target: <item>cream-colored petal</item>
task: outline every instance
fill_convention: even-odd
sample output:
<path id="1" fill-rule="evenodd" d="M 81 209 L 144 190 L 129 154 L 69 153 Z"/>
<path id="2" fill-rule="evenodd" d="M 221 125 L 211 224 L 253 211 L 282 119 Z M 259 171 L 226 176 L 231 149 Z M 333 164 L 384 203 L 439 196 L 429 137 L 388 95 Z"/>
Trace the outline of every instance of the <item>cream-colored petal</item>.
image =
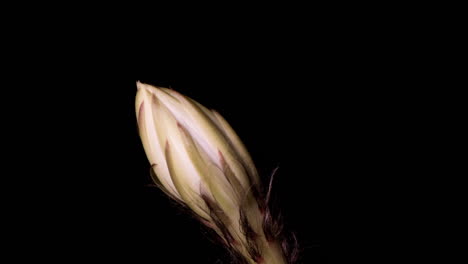
<path id="1" fill-rule="evenodd" d="M 199 145 L 182 125 L 180 125 L 179 130 L 182 137 L 182 142 L 189 157 L 198 175 L 200 175 L 202 181 L 217 203 L 224 211 L 230 214 L 233 213 L 237 213 L 240 201 L 240 193 L 237 193 L 236 191 L 225 176 L 222 170 L 213 162 Z"/>
<path id="2" fill-rule="evenodd" d="M 210 213 L 199 192 L 200 187 L 198 187 L 198 191 L 194 190 L 193 181 L 187 180 L 187 177 L 193 173 L 192 169 L 186 162 L 188 161 L 184 158 L 181 158 L 180 153 L 175 146 L 179 144 L 169 139 L 167 143 L 165 148 L 166 158 L 167 164 L 174 184 L 186 205 L 194 211 L 198 215 L 205 219 L 211 219 Z M 200 186 L 200 182 L 198 182 L 198 186 Z"/>
<path id="3" fill-rule="evenodd" d="M 155 172 L 163 186 L 176 197 L 180 197 L 175 188 L 170 177 L 166 164 L 164 153 L 159 141 L 158 132 L 154 124 L 154 117 L 153 115 L 155 106 L 151 99 L 152 95 L 143 89 L 139 89 L 137 97 L 139 107 L 137 115 L 140 135 L 147 157 Z"/>
<path id="4" fill-rule="evenodd" d="M 223 134 L 218 127 L 204 111 L 192 100 L 183 96 L 179 96 L 178 99 L 185 114 L 184 115 L 182 121 L 191 135 L 210 157 L 219 168 L 221 168 L 221 163 L 219 157 L 219 152 L 222 152 L 227 162 L 230 164 L 231 168 L 245 187 L 251 184 L 246 176 L 246 172 L 235 150 L 231 146 Z"/>
<path id="5" fill-rule="evenodd" d="M 245 146 L 236 133 L 225 119 L 216 111 L 212 109 L 213 116 L 215 117 L 216 123 L 221 129 L 232 145 L 240 157 L 240 158 L 247 169 L 249 173 L 253 179 L 255 184 L 260 184 L 260 182 L 257 170 L 250 155 L 247 150 Z"/>
<path id="6" fill-rule="evenodd" d="M 156 166 L 153 167 L 155 172 L 161 180 L 164 186 L 174 195 L 180 199 L 180 194 L 178 193 L 170 176 L 164 151 L 165 143 L 167 139 L 166 130 L 158 127 L 164 124 L 160 123 L 162 119 L 161 117 L 164 113 L 160 106 L 160 104 L 154 95 L 151 95 L 151 99 L 147 100 L 151 103 L 151 108 L 149 124 L 151 128 L 151 132 L 154 132 L 154 137 L 151 138 L 151 143 L 154 149 L 154 157 L 156 161 Z"/>

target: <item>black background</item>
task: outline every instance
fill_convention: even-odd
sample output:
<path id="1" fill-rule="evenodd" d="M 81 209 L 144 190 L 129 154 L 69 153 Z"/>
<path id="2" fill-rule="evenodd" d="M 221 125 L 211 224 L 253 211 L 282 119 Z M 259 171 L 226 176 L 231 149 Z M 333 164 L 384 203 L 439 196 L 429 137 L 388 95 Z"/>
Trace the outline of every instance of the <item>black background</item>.
<path id="1" fill-rule="evenodd" d="M 296 233 L 302 250 L 300 263 L 341 263 L 345 261 L 379 261 L 399 250 L 397 246 L 388 247 L 385 241 L 397 228 L 398 221 L 389 212 L 391 199 L 399 195 L 390 188 L 400 180 L 394 164 L 408 162 L 391 151 L 399 148 L 399 136 L 406 131 L 393 125 L 405 103 L 407 92 L 398 89 L 410 63 L 400 60 L 399 51 L 402 44 L 384 34 L 385 26 L 366 27 L 329 20 L 300 26 L 262 25 L 238 27 L 236 23 L 228 27 L 214 28 L 205 34 L 205 25 L 183 24 L 183 29 L 174 29 L 159 25 L 171 20 L 148 21 L 151 29 L 131 31 L 133 35 L 117 34 L 103 41 L 101 37 L 109 32 L 104 28 L 50 62 L 54 66 L 38 76 L 32 75 L 29 84 L 42 84 L 27 91 L 47 98 L 54 103 L 37 103 L 49 110 L 46 115 L 34 110 L 30 113 L 28 127 L 33 127 L 40 146 L 36 148 L 39 166 L 47 166 L 40 173 L 43 177 L 32 176 L 29 185 L 34 190 L 33 211 L 27 213 L 44 220 L 27 224 L 38 233 L 34 245 L 43 243 L 43 237 L 52 237 L 48 252 L 63 253 L 66 259 L 123 260 L 135 263 L 218 263 L 230 263 L 223 249 L 210 241 L 199 224 L 174 206 L 159 190 L 149 187 L 149 166 L 138 136 L 134 107 L 137 80 L 159 86 L 170 87 L 221 113 L 237 132 L 249 150 L 266 184 L 273 169 L 279 166 L 273 189 L 276 204 L 284 216 L 286 229 Z M 40 68 L 50 57 L 42 55 L 37 59 L 31 55 L 36 64 L 26 65 L 32 69 Z M 37 184 L 45 185 L 48 191 L 36 188 Z M 72 38 L 61 42 L 74 42 L 80 38 Z M 46 156 L 45 152 L 54 152 L 54 158 Z"/>
<path id="2" fill-rule="evenodd" d="M 142 259 L 167 259 L 174 263 L 230 263 L 223 249 L 210 241 L 199 223 L 185 215 L 155 188 L 145 187 L 150 182 L 148 173 L 149 167 L 137 134 L 134 111 L 135 80 L 155 85 L 172 88 L 221 113 L 231 124 L 246 144 L 265 182 L 275 167 L 280 166 L 274 185 L 275 202 L 285 217 L 286 229 L 297 233 L 301 249 L 301 263 L 336 263 L 343 259 L 365 260 L 381 248 L 380 243 L 374 243 L 374 237 L 383 236 L 383 231 L 373 231 L 375 222 L 383 216 L 378 212 L 383 204 L 375 200 L 386 187 L 381 179 L 374 178 L 378 165 L 387 162 L 377 149 L 389 143 L 390 139 L 382 135 L 387 128 L 380 123 L 386 114 L 381 105 L 388 104 L 384 82 L 380 91 L 372 87 L 374 78 L 382 74 L 370 58 L 363 58 L 360 47 L 351 52 L 345 51 L 327 42 L 309 46 L 287 39 L 268 49 L 269 40 L 255 45 L 242 43 L 220 51 L 217 46 L 172 48 L 156 45 L 152 51 L 137 52 L 125 78 L 117 77 L 119 84 L 110 88 L 122 96 L 108 95 L 111 100 L 120 100 L 120 107 L 125 106 L 117 121 L 120 130 L 110 137 L 121 143 L 116 150 L 120 157 L 114 177 L 119 177 L 124 186 L 137 183 L 139 197 L 127 206 L 138 209 L 133 219 L 140 233 L 136 241 L 140 245 Z M 124 228 L 133 231 L 130 224 Z"/>

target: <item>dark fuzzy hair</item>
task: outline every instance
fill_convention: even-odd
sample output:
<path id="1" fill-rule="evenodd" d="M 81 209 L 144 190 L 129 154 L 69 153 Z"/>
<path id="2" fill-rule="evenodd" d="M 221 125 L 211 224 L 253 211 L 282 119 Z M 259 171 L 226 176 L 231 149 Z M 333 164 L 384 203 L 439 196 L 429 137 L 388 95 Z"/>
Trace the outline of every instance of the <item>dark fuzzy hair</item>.
<path id="1" fill-rule="evenodd" d="M 297 264 L 300 252 L 298 240 L 295 234 L 286 232 L 284 227 L 282 214 L 278 213 L 273 215 L 271 200 L 274 177 L 278 168 L 276 168 L 271 175 L 268 188 L 265 192 L 256 188 L 251 189 L 254 198 L 257 203 L 262 216 L 262 230 L 267 241 L 277 241 L 280 245 L 287 262 L 287 264 Z M 210 236 L 224 245 L 228 251 L 232 260 L 232 264 L 248 264 L 247 259 L 235 248 L 238 242 L 232 236 L 227 227 L 229 219 L 225 214 L 218 204 L 207 195 L 202 192 L 201 197 L 209 210 L 209 214 L 213 221 L 212 223 L 206 219 L 204 219 L 185 206 L 184 203 L 168 192 L 164 188 L 154 173 L 153 168 L 150 169 L 151 177 L 154 182 L 153 186 L 163 190 L 183 211 L 195 218 L 205 225 Z M 269 264 L 264 262 L 256 242 L 258 235 L 251 226 L 245 213 L 245 208 L 241 207 L 239 211 L 241 232 L 245 235 L 247 243 L 245 246 L 251 258 L 260 264 Z M 221 234 L 214 232 L 212 224 L 214 224 Z"/>

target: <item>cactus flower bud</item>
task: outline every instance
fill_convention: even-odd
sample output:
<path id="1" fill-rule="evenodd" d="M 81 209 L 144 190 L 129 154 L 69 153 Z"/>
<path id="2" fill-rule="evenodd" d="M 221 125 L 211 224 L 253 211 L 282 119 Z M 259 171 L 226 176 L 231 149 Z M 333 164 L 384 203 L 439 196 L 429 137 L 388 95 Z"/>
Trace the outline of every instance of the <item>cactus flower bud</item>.
<path id="1" fill-rule="evenodd" d="M 257 171 L 249 154 L 241 141 L 234 131 L 221 115 L 215 111 L 206 108 L 193 100 L 170 89 L 157 87 L 137 82 L 136 112 L 141 140 L 152 168 L 152 177 L 156 185 L 174 200 L 193 211 L 202 222 L 216 232 L 229 250 L 242 263 L 284 264 L 290 262 L 277 239 L 277 230 L 269 225 L 273 225 L 266 205 Z"/>

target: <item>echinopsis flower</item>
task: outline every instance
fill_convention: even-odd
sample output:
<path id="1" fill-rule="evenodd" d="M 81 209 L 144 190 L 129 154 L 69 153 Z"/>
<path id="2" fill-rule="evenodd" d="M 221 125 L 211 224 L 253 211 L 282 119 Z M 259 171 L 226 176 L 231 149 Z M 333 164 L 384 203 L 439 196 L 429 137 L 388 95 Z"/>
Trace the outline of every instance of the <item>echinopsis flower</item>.
<path id="1" fill-rule="evenodd" d="M 157 87 L 137 82 L 136 111 L 140 135 L 145 151 L 153 170 L 152 177 L 155 184 L 174 200 L 188 208 L 206 225 L 215 231 L 239 263 L 287 264 L 295 262 L 297 250 L 294 244 L 290 249 L 287 241 L 281 238 L 281 226 L 278 220 L 273 218 L 268 207 L 269 193 L 264 195 L 257 171 L 250 156 L 243 144 L 234 131 L 220 114 L 170 89 Z"/>

